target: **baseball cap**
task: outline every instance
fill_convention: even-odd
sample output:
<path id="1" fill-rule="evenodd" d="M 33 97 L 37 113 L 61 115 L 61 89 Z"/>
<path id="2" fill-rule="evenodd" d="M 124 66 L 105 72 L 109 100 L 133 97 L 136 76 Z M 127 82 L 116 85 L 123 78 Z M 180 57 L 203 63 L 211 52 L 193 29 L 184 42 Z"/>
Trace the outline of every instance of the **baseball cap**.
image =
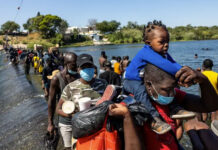
<path id="1" fill-rule="evenodd" d="M 77 59 L 77 63 L 78 67 L 82 67 L 81 66 L 88 63 L 89 64 L 93 65 L 94 67 L 93 59 L 91 55 L 87 54 L 82 54 L 78 56 Z"/>

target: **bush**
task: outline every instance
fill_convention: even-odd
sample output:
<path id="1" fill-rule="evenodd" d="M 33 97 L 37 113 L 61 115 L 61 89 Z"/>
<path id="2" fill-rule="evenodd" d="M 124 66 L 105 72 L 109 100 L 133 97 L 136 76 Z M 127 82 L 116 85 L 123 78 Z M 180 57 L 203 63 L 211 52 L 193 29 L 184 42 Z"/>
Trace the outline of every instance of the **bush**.
<path id="1" fill-rule="evenodd" d="M 107 38 L 108 38 L 109 41 L 116 44 L 125 43 L 130 43 L 141 42 L 142 40 L 142 32 L 138 29 L 124 29 L 119 32 L 116 32 L 108 35 L 104 37 Z"/>
<path id="2" fill-rule="evenodd" d="M 24 40 L 23 42 L 22 40 L 22 44 L 27 44 L 28 42 Z"/>
<path id="3" fill-rule="evenodd" d="M 133 43 L 134 41 L 133 37 L 130 37 L 128 40 L 129 43 Z"/>
<path id="4" fill-rule="evenodd" d="M 212 39 L 218 39 L 218 34 L 216 34 L 212 36 Z"/>

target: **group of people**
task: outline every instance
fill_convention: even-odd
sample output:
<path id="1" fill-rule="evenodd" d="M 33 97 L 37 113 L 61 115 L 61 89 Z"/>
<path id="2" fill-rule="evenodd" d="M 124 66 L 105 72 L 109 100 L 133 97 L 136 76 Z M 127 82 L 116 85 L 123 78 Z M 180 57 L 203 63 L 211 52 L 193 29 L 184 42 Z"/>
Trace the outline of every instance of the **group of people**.
<path id="1" fill-rule="evenodd" d="M 122 81 L 124 76 L 125 71 L 127 67 L 130 63 L 129 56 L 123 56 L 122 60 L 120 56 L 112 56 L 112 59 L 109 61 L 107 58 L 105 51 L 103 51 L 102 50 L 101 55 L 99 58 L 99 64 L 100 68 L 99 73 L 100 71 L 99 78 L 106 80 L 108 84 L 112 84 L 114 85 L 121 86 Z"/>
<path id="2" fill-rule="evenodd" d="M 139 102 L 146 108 L 147 112 L 152 118 L 143 125 L 142 131 L 138 131 L 136 126 L 133 121 L 127 107 L 130 104 L 124 100 L 124 104 L 112 104 L 109 108 L 109 114 L 112 116 L 120 116 L 124 122 L 124 144 L 125 149 L 182 149 L 177 139 L 177 120 L 189 119 L 195 117 L 197 112 L 211 112 L 216 111 L 218 107 L 217 82 L 218 77 L 217 73 L 209 73 L 211 77 L 207 76 L 205 72 L 201 73 L 200 71 L 194 70 L 187 66 L 183 67 L 177 63 L 167 52 L 169 45 L 169 34 L 165 25 L 160 22 L 155 21 L 148 24 L 144 30 L 144 39 L 145 45 L 138 53 L 130 63 L 127 56 L 121 61 L 121 57 L 108 61 L 105 52 L 102 52 L 99 59 L 100 71 L 99 78 L 94 76 L 96 68 L 91 55 L 86 54 L 82 54 L 78 56 L 74 53 L 68 53 L 64 54 L 64 69 L 51 79 L 51 83 L 48 104 L 49 119 L 48 122 L 48 130 L 51 134 L 54 129 L 54 123 L 53 121 L 55 110 L 59 116 L 59 124 L 60 130 L 64 143 L 65 149 L 71 149 L 72 144 L 72 130 L 71 119 L 76 113 L 80 111 L 79 102 L 80 98 L 85 97 L 90 97 L 94 107 L 106 100 L 114 100 L 115 87 L 114 85 L 123 86 L 123 94 L 130 95 L 137 102 Z M 179 86 L 188 87 L 199 82 L 201 92 L 201 96 L 189 94 L 179 89 Z M 71 101 L 75 104 L 75 109 L 72 113 L 68 114 L 62 110 L 62 106 L 67 101 Z M 208 140 L 201 142 L 203 148 L 208 150 Z M 185 125 L 185 130 L 189 133 L 190 128 L 188 120 Z M 199 134 L 193 135 L 189 134 L 191 139 L 200 138 Z M 56 107 L 56 96 L 59 95 L 59 100 Z M 193 125 L 198 126 L 200 119 Z M 124 81 L 115 81 L 119 77 Z M 214 133 L 209 130 L 208 132 L 216 137 Z M 216 142 L 214 142 L 212 147 L 216 147 Z M 192 147 L 197 148 L 195 142 Z M 197 130 L 197 126 L 192 128 Z M 212 81 L 215 85 L 211 84 Z M 216 140 L 216 138 L 210 141 Z"/>
<path id="3" fill-rule="evenodd" d="M 62 61 L 62 67 L 52 68 L 52 64 L 47 61 L 48 67 L 52 70 L 43 71 L 48 82 L 44 80 L 44 84 L 50 82 L 46 86 L 48 89 L 48 131 L 50 135 L 54 135 L 56 130 L 56 125 L 58 125 L 63 141 L 65 150 L 71 149 L 76 145 L 77 149 L 80 150 L 82 145 L 93 138 L 86 138 L 86 141 L 81 142 L 81 139 L 74 139 L 72 133 L 72 118 L 79 112 L 83 110 L 80 104 L 83 98 L 89 97 L 91 102 L 89 107 L 96 107 L 106 101 L 112 101 L 115 102 L 108 107 L 108 116 L 118 118 L 123 121 L 123 138 L 120 143 L 113 138 L 112 144 L 118 144 L 119 149 L 132 150 L 141 150 L 145 149 L 160 150 L 178 150 L 183 149 L 178 140 L 182 136 L 178 136 L 178 132 L 179 126 L 183 120 L 190 120 L 185 122 L 184 127 L 190 138 L 193 145 L 193 149 L 199 150 L 208 150 L 217 149 L 218 137 L 199 117 L 198 113 L 206 113 L 213 112 L 214 127 L 217 123 L 218 118 L 217 114 L 218 106 L 218 74 L 212 71 L 213 63 L 211 59 L 206 59 L 203 63 L 202 70 L 196 70 L 186 66 L 182 66 L 173 59 L 168 52 L 170 36 L 166 26 L 159 21 L 148 22 L 143 31 L 143 38 L 145 45 L 130 62 L 128 56 L 120 57 L 113 56 L 111 61 L 108 60 L 104 50 L 101 54 L 99 61 L 99 78 L 97 75 L 97 68 L 92 56 L 88 54 L 84 54 L 78 55 L 72 52 L 65 53 L 60 57 L 55 57 Z M 135 124 L 132 113 L 128 110 L 128 106 L 134 103 L 140 103 L 148 115 L 148 119 L 144 119 L 143 125 L 139 126 Z M 191 94 L 180 90 L 180 86 L 188 87 L 194 84 L 199 84 L 201 93 L 200 96 Z M 119 94 L 116 89 L 122 87 L 122 94 L 126 95 L 118 104 L 116 99 Z M 62 108 L 68 101 L 72 104 L 69 106 L 74 108 L 69 114 Z M 55 111 L 58 116 L 58 122 L 55 122 Z M 100 149 L 107 149 L 107 143 Z M 92 136 L 98 138 L 95 132 Z M 125 97 L 130 98 L 130 100 L 126 100 Z"/>

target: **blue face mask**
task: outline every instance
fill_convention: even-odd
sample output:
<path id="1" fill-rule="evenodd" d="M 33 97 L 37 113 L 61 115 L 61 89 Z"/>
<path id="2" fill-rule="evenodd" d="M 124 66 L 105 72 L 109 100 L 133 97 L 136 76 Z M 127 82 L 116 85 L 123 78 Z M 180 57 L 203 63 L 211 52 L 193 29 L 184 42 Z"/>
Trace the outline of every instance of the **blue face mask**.
<path id="1" fill-rule="evenodd" d="M 162 95 L 157 92 L 153 85 L 152 86 L 157 94 L 158 96 L 158 98 L 155 98 L 152 94 L 151 98 L 158 103 L 162 105 L 167 105 L 171 103 L 173 101 L 174 97 L 167 97 Z"/>
<path id="2" fill-rule="evenodd" d="M 80 72 L 80 74 L 81 78 L 82 78 L 86 81 L 91 81 L 94 75 L 94 68 L 84 68 L 86 69 L 82 69 Z"/>
<path id="3" fill-rule="evenodd" d="M 69 69 L 68 68 L 68 73 L 71 75 L 76 75 L 78 73 L 74 71 L 73 71 Z"/>

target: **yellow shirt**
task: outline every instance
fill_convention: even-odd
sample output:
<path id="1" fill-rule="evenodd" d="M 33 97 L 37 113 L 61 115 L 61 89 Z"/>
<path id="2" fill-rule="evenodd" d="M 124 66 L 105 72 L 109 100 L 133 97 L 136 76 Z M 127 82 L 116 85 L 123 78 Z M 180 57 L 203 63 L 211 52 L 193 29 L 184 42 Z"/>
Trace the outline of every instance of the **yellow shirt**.
<path id="1" fill-rule="evenodd" d="M 118 62 L 114 63 L 114 72 L 120 75 L 121 73 L 120 68 L 120 64 L 121 63 Z"/>
<path id="2" fill-rule="evenodd" d="M 38 56 L 34 56 L 33 58 L 34 62 L 34 68 L 38 68 L 38 64 L 39 58 Z"/>
<path id="3" fill-rule="evenodd" d="M 218 80 L 218 73 L 217 73 L 213 71 L 203 71 L 202 73 L 208 78 L 212 85 L 215 89 L 218 95 L 218 86 L 217 88 Z"/>

